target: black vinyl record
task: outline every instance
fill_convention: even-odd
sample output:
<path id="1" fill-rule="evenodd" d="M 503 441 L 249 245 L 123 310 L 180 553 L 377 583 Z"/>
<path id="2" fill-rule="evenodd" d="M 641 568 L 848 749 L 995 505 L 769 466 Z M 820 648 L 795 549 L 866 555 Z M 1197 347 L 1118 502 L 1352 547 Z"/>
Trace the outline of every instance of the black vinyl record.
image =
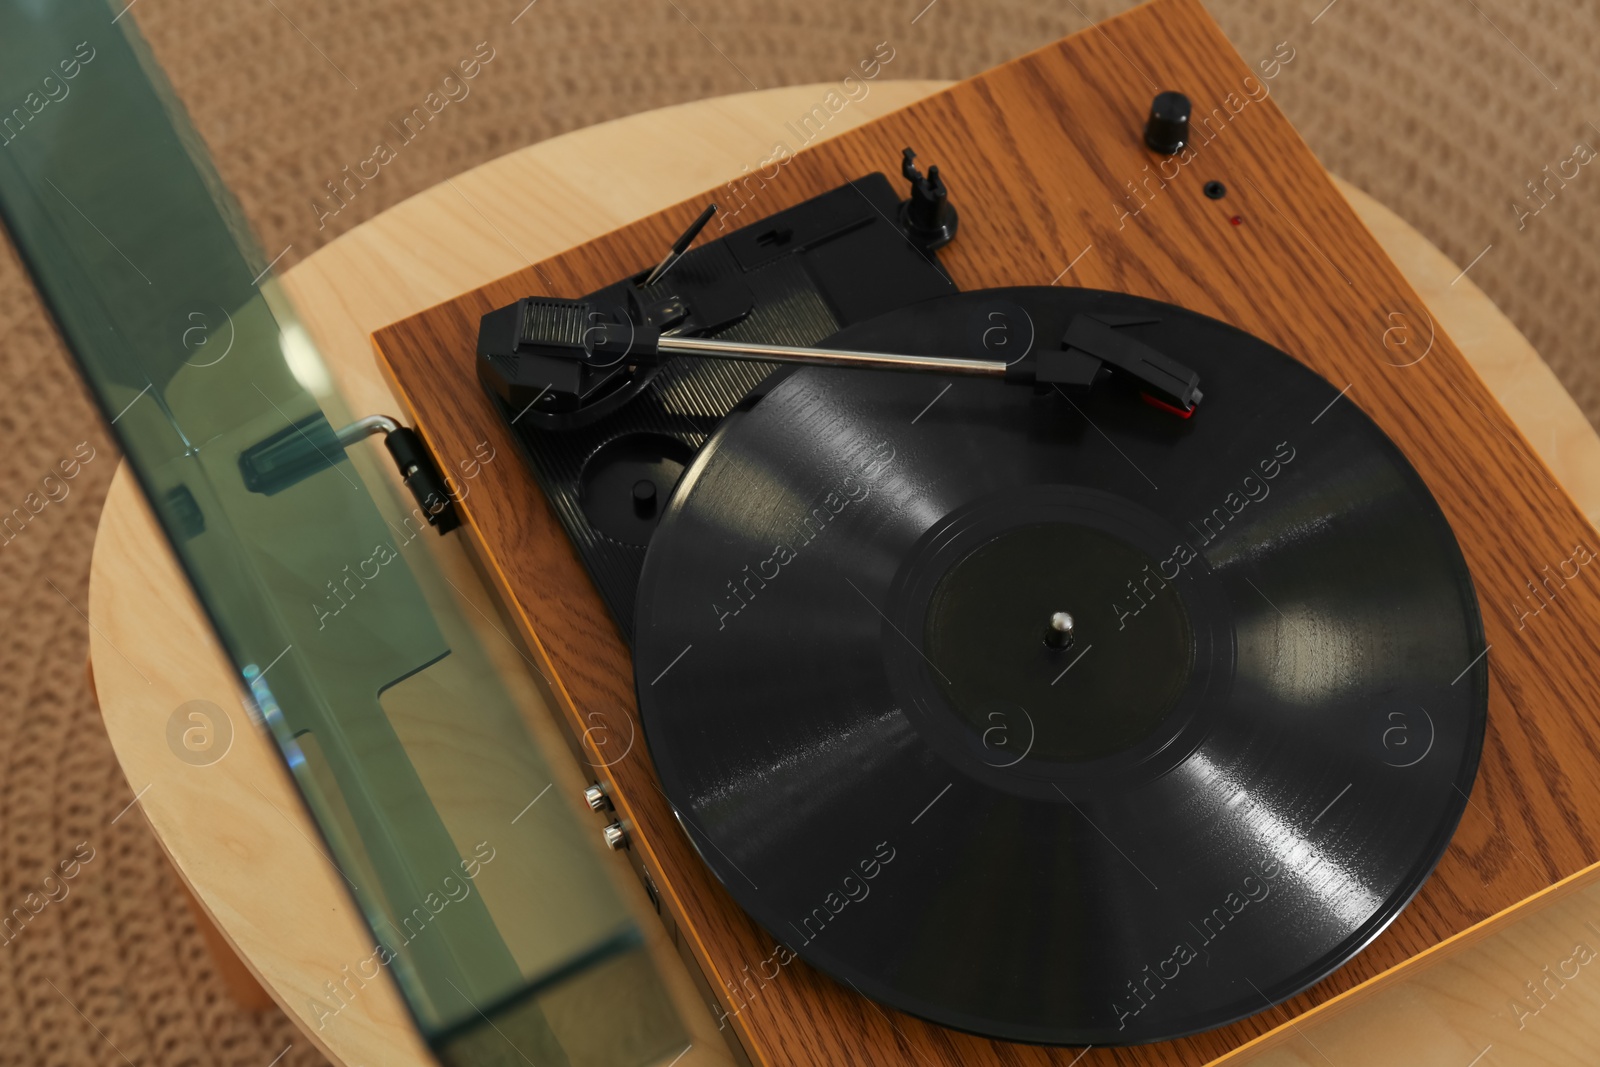
<path id="1" fill-rule="evenodd" d="M 730 417 L 684 473 L 647 554 L 636 607 L 635 672 L 645 737 L 665 791 L 688 835 L 735 900 L 784 947 L 868 997 L 940 1024 L 1001 1039 L 1048 1044 L 1141 1044 L 1213 1028 L 1285 1000 L 1351 959 L 1399 913 L 1435 867 L 1466 804 L 1484 737 L 1488 678 L 1481 621 L 1469 573 L 1446 519 L 1403 455 L 1341 390 L 1270 345 L 1202 315 L 1120 293 L 1016 288 L 960 294 L 906 308 L 831 338 L 834 347 L 1007 359 L 1058 341 L 1073 315 L 1090 315 L 1198 371 L 1205 398 L 1189 420 L 1110 382 L 1068 397 L 983 379 L 809 367 L 781 377 Z M 1045 640 L 1057 612 L 1073 619 L 1067 648 Z M 784 982 L 781 951 L 759 968 L 761 984 Z"/>

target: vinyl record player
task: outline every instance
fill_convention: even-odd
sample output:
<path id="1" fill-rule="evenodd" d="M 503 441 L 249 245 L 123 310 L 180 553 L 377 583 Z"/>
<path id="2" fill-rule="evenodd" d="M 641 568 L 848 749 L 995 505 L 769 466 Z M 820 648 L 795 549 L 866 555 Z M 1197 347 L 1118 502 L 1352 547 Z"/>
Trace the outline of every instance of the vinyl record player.
<path id="1" fill-rule="evenodd" d="M 709 197 L 662 213 L 377 333 L 376 346 L 435 453 L 458 452 L 470 426 L 527 458 L 484 473 L 497 484 L 458 505 L 561 705 L 609 840 L 638 870 L 740 1052 L 753 1063 L 1203 1063 L 1240 1047 L 1600 858 L 1583 826 L 1600 799 L 1582 752 L 1600 750 L 1595 682 L 1571 665 L 1594 657 L 1592 629 L 1529 643 L 1494 605 L 1592 533 L 1442 335 L 1424 361 L 1398 366 L 1382 343 L 1392 315 L 1420 304 L 1197 3 L 1159 0 L 794 157 L 759 220 L 695 245 Z"/>

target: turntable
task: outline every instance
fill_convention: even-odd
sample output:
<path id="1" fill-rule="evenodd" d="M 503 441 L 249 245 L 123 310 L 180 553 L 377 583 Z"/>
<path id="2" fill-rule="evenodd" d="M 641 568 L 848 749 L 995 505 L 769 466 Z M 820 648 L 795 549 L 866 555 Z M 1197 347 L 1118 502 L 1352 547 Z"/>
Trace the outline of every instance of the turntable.
<path id="1" fill-rule="evenodd" d="M 611 843 L 636 866 L 740 1052 L 753 1063 L 1203 1063 L 1293 1020 L 1600 858 L 1583 825 L 1600 804 L 1584 753 L 1597 751 L 1591 627 L 1527 637 L 1504 609 L 1593 535 L 1443 335 L 1420 361 L 1396 360 L 1384 332 L 1421 306 L 1198 4 L 1161 0 L 795 156 L 737 230 L 703 235 L 711 193 L 379 332 L 374 342 L 434 452 L 471 451 L 465 425 L 528 462 L 483 471 L 492 484 L 457 506 L 553 687 Z"/>

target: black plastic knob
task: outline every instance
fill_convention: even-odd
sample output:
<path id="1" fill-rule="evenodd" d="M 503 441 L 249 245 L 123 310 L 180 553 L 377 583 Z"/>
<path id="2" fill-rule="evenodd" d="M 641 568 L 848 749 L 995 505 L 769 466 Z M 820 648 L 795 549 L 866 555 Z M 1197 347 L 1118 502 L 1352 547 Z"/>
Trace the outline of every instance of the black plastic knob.
<path id="1" fill-rule="evenodd" d="M 1175 155 L 1188 144 L 1191 102 L 1184 94 L 1173 91 L 1164 91 L 1154 98 L 1144 134 L 1145 143 L 1151 150 L 1167 155 Z"/>

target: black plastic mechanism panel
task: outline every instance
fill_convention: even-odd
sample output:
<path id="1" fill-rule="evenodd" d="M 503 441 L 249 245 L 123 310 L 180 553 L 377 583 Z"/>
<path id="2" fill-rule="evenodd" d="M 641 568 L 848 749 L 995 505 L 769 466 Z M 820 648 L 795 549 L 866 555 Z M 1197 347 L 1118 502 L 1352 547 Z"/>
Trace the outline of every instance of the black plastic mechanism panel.
<path id="1" fill-rule="evenodd" d="M 540 389 L 518 390 L 509 367 L 495 365 L 498 334 L 513 344 L 533 301 L 520 301 L 485 320 L 479 360 L 479 375 L 521 443 L 537 479 L 625 636 L 631 641 L 636 587 L 648 540 L 684 468 L 726 415 L 760 387 L 776 365 L 681 356 L 652 367 L 633 367 L 624 359 L 583 379 L 583 403 L 564 409 L 540 396 Z M 672 333 L 772 344 L 811 346 L 843 329 L 906 305 L 957 291 L 935 256 L 907 235 L 898 191 L 883 174 L 872 174 L 689 250 L 655 283 L 643 286 L 650 269 L 581 298 L 592 306 L 627 308 L 636 300 L 653 324 Z"/>

